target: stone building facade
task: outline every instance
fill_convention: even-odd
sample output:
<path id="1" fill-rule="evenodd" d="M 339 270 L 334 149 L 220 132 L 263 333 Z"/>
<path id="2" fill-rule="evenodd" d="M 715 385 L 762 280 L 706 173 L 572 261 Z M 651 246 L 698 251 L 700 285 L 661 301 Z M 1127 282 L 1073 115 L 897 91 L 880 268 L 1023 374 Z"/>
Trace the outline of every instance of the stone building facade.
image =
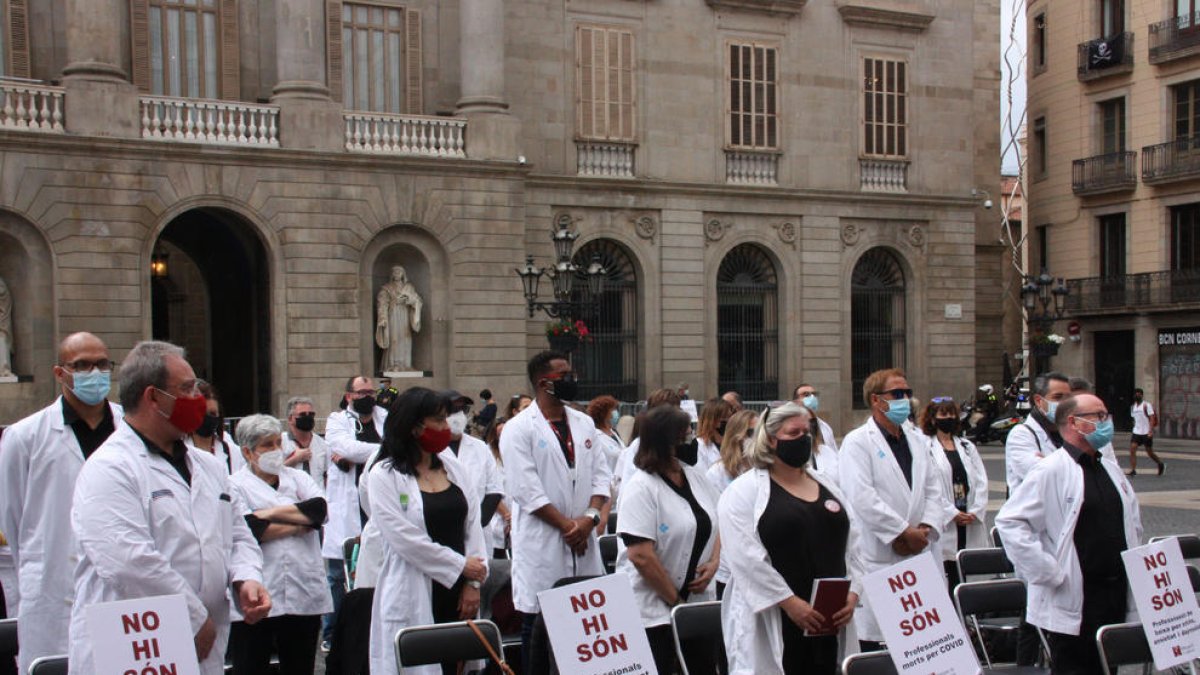
<path id="1" fill-rule="evenodd" d="M 0 118 L 0 275 L 14 288 L 18 384 L 0 384 L 0 421 L 12 421 L 53 396 L 54 341 L 70 331 L 91 330 L 106 339 L 117 359 L 138 340 L 158 335 L 187 345 L 199 372 L 222 388 L 228 414 L 274 410 L 291 395 L 307 393 L 332 410 L 349 375 L 378 371 L 374 302 L 393 265 L 403 265 L 425 301 L 423 324 L 413 347 L 415 375 L 400 382 L 508 394 L 528 389 L 523 372 L 528 355 L 546 344 L 544 317 L 529 318 L 515 269 L 531 254 L 545 266 L 554 256 L 550 234 L 562 224 L 577 232 L 576 261 L 603 260 L 608 288 L 587 317 L 595 338 L 574 355 L 584 380 L 633 400 L 660 386 L 689 382 L 694 398 L 736 387 L 752 398 L 785 397 L 800 380 L 817 385 L 834 424 L 848 425 L 859 398 L 853 386 L 871 366 L 904 365 L 919 392 L 967 394 L 974 383 L 981 308 L 1000 304 L 994 283 L 976 277 L 977 248 L 995 236 L 970 189 L 998 184 L 998 3 L 942 0 L 363 0 L 0 0 L 7 15 L 5 75 L 33 78 L 0 82 L 9 102 Z"/>
<path id="2" fill-rule="evenodd" d="M 1200 135 L 1200 60 L 1196 37 L 1200 20 L 1195 3 L 1142 1 L 1061 3 L 1035 0 L 1027 4 L 1029 47 L 1028 93 L 1029 165 L 1025 221 L 1030 237 L 1030 267 L 1067 280 L 1066 318 L 1052 329 L 1061 336 L 1076 331 L 1052 358 L 1052 366 L 1093 380 L 1120 428 L 1129 428 L 1132 390 L 1139 386 L 1161 413 L 1160 436 L 1200 438 L 1200 409 L 1195 405 L 1200 387 L 1200 348 L 1194 339 L 1200 328 L 1200 167 L 1195 148 Z"/>

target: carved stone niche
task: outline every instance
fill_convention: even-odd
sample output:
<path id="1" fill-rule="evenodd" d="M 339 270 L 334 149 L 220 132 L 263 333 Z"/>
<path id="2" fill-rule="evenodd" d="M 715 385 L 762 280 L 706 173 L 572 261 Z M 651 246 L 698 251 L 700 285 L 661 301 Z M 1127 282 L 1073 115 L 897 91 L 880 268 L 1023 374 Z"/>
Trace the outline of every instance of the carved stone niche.
<path id="1" fill-rule="evenodd" d="M 935 14 L 928 6 L 927 0 L 838 0 L 837 7 L 843 19 L 847 24 L 871 27 L 880 27 L 919 32 L 925 30 L 935 18 Z"/>
<path id="2" fill-rule="evenodd" d="M 719 10 L 764 12 L 769 14 L 789 16 L 798 15 L 808 0 L 706 0 L 707 4 L 714 9 Z"/>

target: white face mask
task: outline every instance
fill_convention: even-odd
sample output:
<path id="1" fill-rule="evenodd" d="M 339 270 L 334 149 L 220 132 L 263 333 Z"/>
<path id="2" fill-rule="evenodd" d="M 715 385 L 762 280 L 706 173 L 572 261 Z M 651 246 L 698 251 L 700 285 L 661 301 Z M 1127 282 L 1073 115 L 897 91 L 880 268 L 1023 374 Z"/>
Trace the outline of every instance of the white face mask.
<path id="1" fill-rule="evenodd" d="M 279 475 L 284 467 L 284 457 L 281 449 L 276 449 L 262 454 L 258 456 L 257 465 L 261 472 L 271 475 Z"/>
<path id="2" fill-rule="evenodd" d="M 467 426 L 467 417 L 465 412 L 460 411 L 447 416 L 447 422 L 452 436 L 462 436 Z"/>

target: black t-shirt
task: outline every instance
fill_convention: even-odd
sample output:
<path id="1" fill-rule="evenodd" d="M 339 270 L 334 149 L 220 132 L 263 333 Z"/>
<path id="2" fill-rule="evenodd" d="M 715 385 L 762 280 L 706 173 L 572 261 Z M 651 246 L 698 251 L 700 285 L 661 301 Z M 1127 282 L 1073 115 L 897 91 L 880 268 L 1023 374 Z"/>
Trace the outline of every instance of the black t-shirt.
<path id="1" fill-rule="evenodd" d="M 664 477 L 660 477 L 676 494 L 685 499 L 692 512 L 696 522 L 696 532 L 692 545 L 686 574 L 684 580 L 683 587 L 680 591 L 681 598 L 686 600 L 689 594 L 687 587 L 694 580 L 697 568 L 700 563 L 699 559 L 705 546 L 712 534 L 712 522 L 709 516 L 697 501 L 685 473 L 682 477 L 682 485 L 678 486 Z"/>
<path id="2" fill-rule="evenodd" d="M 824 486 L 820 486 L 818 497 L 814 502 L 802 501 L 772 479 L 768 503 L 757 525 L 758 532 L 774 568 L 781 574 L 794 594 L 806 601 L 810 599 L 813 580 L 820 578 L 846 577 L 845 556 L 849 532 L 849 519 L 843 506 Z"/>
<path id="3" fill-rule="evenodd" d="M 968 496 L 970 491 L 968 475 L 960 452 L 955 449 L 944 449 L 945 455 L 950 463 L 954 506 L 959 512 L 968 512 Z M 966 545 L 966 527 L 960 524 L 957 528 L 957 550 L 963 550 Z"/>
<path id="4" fill-rule="evenodd" d="M 911 487 L 912 483 L 912 469 L 913 457 L 907 441 L 903 428 L 899 428 L 899 436 L 893 436 L 885 429 L 877 423 L 875 424 L 884 437 L 904 476 L 908 485 Z"/>
<path id="5" fill-rule="evenodd" d="M 65 396 L 62 401 L 63 416 L 64 424 L 71 428 L 84 456 L 85 460 L 115 431 L 115 423 L 110 404 L 104 403 L 104 416 L 94 430 L 86 423 L 68 403 Z"/>

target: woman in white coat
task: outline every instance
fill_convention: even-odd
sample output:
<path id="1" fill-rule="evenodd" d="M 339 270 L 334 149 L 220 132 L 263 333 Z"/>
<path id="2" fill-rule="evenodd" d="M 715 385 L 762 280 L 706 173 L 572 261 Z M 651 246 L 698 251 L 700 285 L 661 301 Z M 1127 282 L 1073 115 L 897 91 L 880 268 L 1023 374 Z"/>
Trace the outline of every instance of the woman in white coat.
<path id="1" fill-rule="evenodd" d="M 690 416 L 674 406 L 660 406 L 646 413 L 641 428 L 641 441 L 635 461 L 637 469 L 625 485 L 623 507 L 617 530 L 625 545 L 618 558 L 617 571 L 629 577 L 658 672 L 671 674 L 678 666 L 670 625 L 670 609 L 681 603 L 716 599 L 712 581 L 718 565 L 720 547 L 716 529 L 716 505 L 719 495 L 697 467 L 686 465 L 675 456 L 675 449 L 685 439 L 690 426 Z M 716 652 L 711 640 L 685 641 L 681 646 L 687 657 L 690 672 L 711 675 L 716 672 Z"/>
<path id="2" fill-rule="evenodd" d="M 696 436 L 698 445 L 696 467 L 703 472 L 720 460 L 720 453 L 723 437 L 726 431 L 728 423 L 735 411 L 729 403 L 720 398 L 713 398 L 706 401 L 700 412 Z"/>
<path id="3" fill-rule="evenodd" d="M 371 468 L 367 482 L 371 514 L 383 541 L 383 561 L 374 595 L 371 626 L 370 669 L 373 673 L 397 673 L 393 641 L 400 628 L 472 618 L 478 614 L 480 598 L 479 587 L 487 575 L 486 550 L 479 520 L 480 502 L 466 497 L 474 492 L 466 471 L 452 453 L 444 452 L 451 438 L 447 422 L 448 400 L 429 389 L 414 387 L 401 394 L 390 410 L 378 459 Z M 411 669 L 413 673 L 453 675 L 458 670 L 455 663 Z"/>
<path id="4" fill-rule="evenodd" d="M 274 600 L 268 618 L 254 624 L 246 624 L 234 603 L 229 648 L 234 675 L 255 675 L 268 671 L 273 649 L 278 654 L 280 671 L 292 675 L 312 675 L 323 613 L 332 612 L 332 598 L 326 582 L 320 550 L 319 530 L 326 517 L 327 507 L 323 492 L 307 472 L 285 466 L 281 444 L 283 427 L 275 417 L 260 414 L 242 418 L 237 429 L 238 443 L 246 465 L 230 477 L 230 485 L 238 493 L 245 508 L 244 516 L 262 551 L 264 583 Z"/>
<path id="5" fill-rule="evenodd" d="M 722 603 L 722 621 L 730 673 L 735 675 L 799 673 L 835 673 L 845 653 L 858 651 L 852 623 L 861 587 L 862 565 L 859 557 L 858 526 L 848 503 L 834 483 L 821 473 L 807 471 L 814 441 L 810 433 L 811 413 L 801 405 L 789 403 L 763 413 L 748 458 L 752 468 L 732 482 L 719 501 L 720 537 L 732 575 Z M 813 581 L 822 578 L 849 578 L 850 586 L 844 604 L 827 617 L 810 605 Z M 836 631 L 829 636 L 804 636 L 804 632 Z"/>
<path id="6" fill-rule="evenodd" d="M 219 394 L 211 383 L 199 379 L 197 385 L 201 394 L 205 397 L 206 405 L 205 415 L 200 427 L 186 438 L 186 442 L 190 447 L 205 451 L 215 456 L 231 475 L 243 467 L 245 461 L 234 440 L 225 429 Z"/>
<path id="7" fill-rule="evenodd" d="M 758 420 L 758 414 L 750 410 L 742 410 L 735 413 L 729 420 L 723 438 L 721 448 L 721 458 L 706 471 L 706 477 L 717 491 L 718 495 L 722 494 L 735 479 L 750 468 L 745 456 L 745 449 L 752 443 Z M 717 598 L 722 600 L 729 578 L 730 572 L 727 560 L 722 556 L 715 578 Z"/>
<path id="8" fill-rule="evenodd" d="M 921 416 L 921 426 L 929 441 L 930 456 L 940 478 L 945 498 L 953 504 L 957 513 L 943 528 L 939 541 L 950 592 L 959 582 L 956 560 L 957 551 L 967 548 L 980 548 L 989 546 L 986 519 L 986 511 L 988 500 L 988 482 L 985 465 L 974 444 L 960 435 L 960 413 L 958 405 L 950 397 L 934 397 Z"/>

